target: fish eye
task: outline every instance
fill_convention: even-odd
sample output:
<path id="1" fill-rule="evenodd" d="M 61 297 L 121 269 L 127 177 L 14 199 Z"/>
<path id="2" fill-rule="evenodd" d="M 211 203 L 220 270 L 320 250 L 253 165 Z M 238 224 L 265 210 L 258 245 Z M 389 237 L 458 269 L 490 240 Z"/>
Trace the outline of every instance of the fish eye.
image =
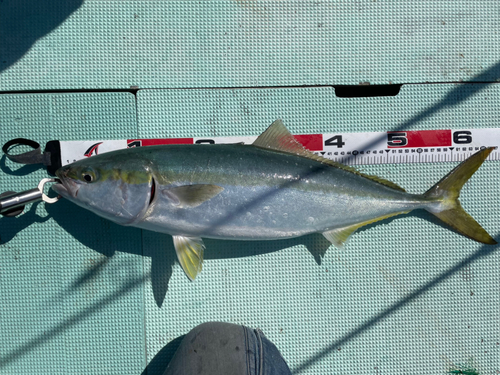
<path id="1" fill-rule="evenodd" d="M 92 170 L 86 170 L 82 172 L 81 176 L 81 180 L 85 182 L 90 183 L 94 182 L 96 179 L 96 175 L 94 171 Z"/>

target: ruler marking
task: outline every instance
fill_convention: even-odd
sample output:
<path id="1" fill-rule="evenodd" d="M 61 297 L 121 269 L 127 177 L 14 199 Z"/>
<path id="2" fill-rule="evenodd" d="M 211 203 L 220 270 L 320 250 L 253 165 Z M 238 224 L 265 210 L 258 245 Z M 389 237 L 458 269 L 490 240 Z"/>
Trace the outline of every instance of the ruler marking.
<path id="1" fill-rule="evenodd" d="M 500 128 L 483 128 L 468 130 L 439 130 L 345 133 L 335 133 L 298 135 L 294 137 L 309 147 L 316 154 L 340 163 L 351 165 L 376 164 L 409 163 L 461 162 L 479 149 L 486 147 L 496 147 L 495 152 L 491 153 L 487 160 L 500 160 L 498 149 L 500 145 Z M 201 144 L 206 144 L 253 143 L 257 136 L 247 136 L 210 137 L 154 139 L 103 140 L 89 141 L 60 141 L 61 155 L 61 164 L 65 165 L 81 159 L 103 153 L 125 148 L 167 144 Z"/>

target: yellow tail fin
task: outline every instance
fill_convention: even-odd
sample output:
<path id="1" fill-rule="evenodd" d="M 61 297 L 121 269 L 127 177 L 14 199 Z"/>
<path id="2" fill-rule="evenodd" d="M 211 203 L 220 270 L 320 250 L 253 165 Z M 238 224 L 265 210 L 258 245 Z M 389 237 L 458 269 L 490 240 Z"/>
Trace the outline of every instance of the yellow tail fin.
<path id="1" fill-rule="evenodd" d="M 428 209 L 434 215 L 460 233 L 476 241 L 487 244 L 494 244 L 498 243 L 462 208 L 458 199 L 461 189 L 465 183 L 476 171 L 488 156 L 494 149 L 494 146 L 482 150 L 476 153 L 460 164 L 424 194 L 425 197 L 434 198 L 442 202 L 438 210 Z"/>

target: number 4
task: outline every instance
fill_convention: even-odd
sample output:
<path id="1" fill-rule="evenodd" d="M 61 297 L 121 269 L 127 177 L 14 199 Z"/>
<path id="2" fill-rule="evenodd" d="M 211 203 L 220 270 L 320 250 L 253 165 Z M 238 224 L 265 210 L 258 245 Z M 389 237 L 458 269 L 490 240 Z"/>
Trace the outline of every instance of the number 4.
<path id="1" fill-rule="evenodd" d="M 326 140 L 325 139 L 324 145 L 327 146 L 337 146 L 337 148 L 343 148 L 341 147 L 345 145 L 345 142 L 342 141 L 342 136 L 340 135 L 336 135 L 332 137 Z"/>

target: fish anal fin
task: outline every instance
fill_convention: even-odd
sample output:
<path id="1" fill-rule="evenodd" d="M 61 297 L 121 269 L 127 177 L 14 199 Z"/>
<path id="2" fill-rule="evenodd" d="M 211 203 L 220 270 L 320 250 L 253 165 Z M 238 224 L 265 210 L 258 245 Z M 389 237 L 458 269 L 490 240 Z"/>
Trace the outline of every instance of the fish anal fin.
<path id="1" fill-rule="evenodd" d="M 178 260 L 185 273 L 192 282 L 202 270 L 203 256 L 205 246 L 202 239 L 197 237 L 176 236 L 172 236 Z"/>
<path id="2" fill-rule="evenodd" d="M 299 142 L 295 138 L 288 130 L 280 118 L 271 124 L 268 129 L 261 134 L 254 142 L 252 145 L 254 146 L 293 154 L 314 160 L 367 178 L 394 189 L 401 191 L 405 191 L 403 188 L 392 182 L 377 176 L 369 175 L 363 173 L 354 168 L 331 160 L 315 154 L 307 149 Z"/>
<path id="3" fill-rule="evenodd" d="M 401 212 L 393 213 L 385 215 L 372 219 L 362 222 L 339 228 L 336 228 L 322 233 L 324 237 L 334 245 L 339 248 L 343 248 L 343 247 L 349 238 L 351 234 L 355 232 L 358 229 L 362 227 L 376 222 L 382 220 L 395 216 L 408 213 L 410 211 L 405 211 Z"/>
<path id="4" fill-rule="evenodd" d="M 340 228 L 336 228 L 329 231 L 323 232 L 323 236 L 334 245 L 338 248 L 343 248 L 343 247 L 352 233 L 354 233 L 359 227 L 356 225 L 351 225 L 351 226 Z"/>
<path id="5" fill-rule="evenodd" d="M 193 185 L 186 185 L 162 190 L 162 194 L 171 200 L 176 205 L 182 208 L 191 207 L 196 207 L 211 199 L 223 191 L 225 189 L 217 185 L 207 184 L 197 184 Z"/>

